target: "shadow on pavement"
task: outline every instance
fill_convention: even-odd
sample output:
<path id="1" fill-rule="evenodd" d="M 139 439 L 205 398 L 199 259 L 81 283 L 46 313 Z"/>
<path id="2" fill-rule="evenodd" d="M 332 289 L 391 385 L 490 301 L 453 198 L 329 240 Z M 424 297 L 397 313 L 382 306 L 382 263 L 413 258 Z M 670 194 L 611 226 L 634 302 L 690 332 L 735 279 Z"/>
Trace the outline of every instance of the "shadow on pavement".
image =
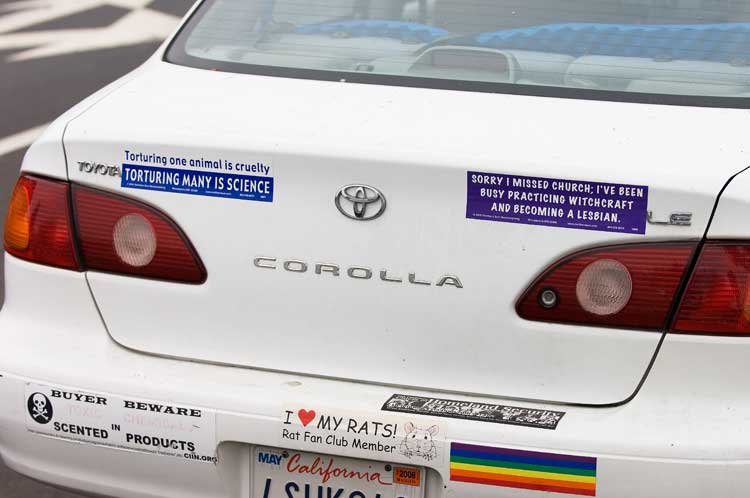
<path id="1" fill-rule="evenodd" d="M 0 233 L 4 228 L 7 205 L 17 177 L 24 151 L 20 151 L 2 157 L 0 163 L 4 166 L 0 172 Z M 0 281 L 3 285 L 0 285 L 0 309 L 4 302 L 5 288 L 4 290 L 4 258 L 0 258 Z M 13 167 L 14 164 L 18 166 Z M 5 496 L 0 494 L 4 498 Z"/>

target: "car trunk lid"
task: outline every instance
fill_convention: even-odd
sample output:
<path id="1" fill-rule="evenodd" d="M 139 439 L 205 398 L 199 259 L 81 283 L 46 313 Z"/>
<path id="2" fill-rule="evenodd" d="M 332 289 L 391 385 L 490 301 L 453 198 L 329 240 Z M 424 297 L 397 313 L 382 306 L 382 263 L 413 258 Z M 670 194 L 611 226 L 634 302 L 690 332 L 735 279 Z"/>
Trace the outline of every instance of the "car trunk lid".
<path id="1" fill-rule="evenodd" d="M 207 282 L 197 286 L 89 272 L 90 286 L 112 338 L 126 347 L 158 355 L 410 387 L 552 401 L 600 404 L 619 402 L 634 392 L 658 346 L 659 332 L 533 322 L 520 319 L 513 307 L 525 289 L 551 263 L 577 250 L 601 245 L 664 240 L 698 240 L 704 233 L 717 195 L 728 178 L 747 164 L 742 133 L 749 121 L 746 111 L 589 101 L 300 80 L 210 72 L 158 63 L 69 124 L 64 140 L 71 180 L 137 198 L 165 212 L 185 231 L 207 268 Z M 577 185 L 647 188 L 634 212 L 614 224 L 548 226 L 532 213 L 513 223 L 493 220 L 487 208 L 470 200 L 482 186 L 472 185 L 471 174 L 565 181 Z M 198 171 L 228 176 L 227 162 L 244 167 L 230 172 L 241 178 L 273 179 L 270 197 L 215 196 L 199 185 L 190 193 L 140 188 L 113 174 L 111 167 Z M 382 215 L 367 222 L 347 217 L 334 204 L 343 186 L 373 186 L 388 202 Z M 659 220 L 679 210 L 693 214 L 690 226 L 647 224 L 646 208 Z M 373 197 L 373 191 L 356 188 L 349 195 Z M 354 209 L 356 202 L 343 200 L 343 209 Z"/>

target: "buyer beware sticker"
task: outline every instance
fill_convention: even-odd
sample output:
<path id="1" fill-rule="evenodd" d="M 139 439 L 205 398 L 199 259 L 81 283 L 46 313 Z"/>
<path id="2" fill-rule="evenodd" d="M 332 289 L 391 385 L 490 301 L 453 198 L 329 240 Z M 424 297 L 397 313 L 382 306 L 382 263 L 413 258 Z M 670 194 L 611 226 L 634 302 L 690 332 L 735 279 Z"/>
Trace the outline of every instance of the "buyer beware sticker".
<path id="1" fill-rule="evenodd" d="M 648 186 L 606 183 L 468 171 L 467 176 L 467 190 L 466 217 L 472 219 L 589 230 L 638 234 L 644 234 L 646 226 Z"/>
<path id="2" fill-rule="evenodd" d="M 198 462 L 216 463 L 215 412 L 206 409 L 161 402 L 68 390 L 57 387 L 28 383 L 25 390 L 26 426 L 30 432 L 83 443 L 181 458 Z"/>

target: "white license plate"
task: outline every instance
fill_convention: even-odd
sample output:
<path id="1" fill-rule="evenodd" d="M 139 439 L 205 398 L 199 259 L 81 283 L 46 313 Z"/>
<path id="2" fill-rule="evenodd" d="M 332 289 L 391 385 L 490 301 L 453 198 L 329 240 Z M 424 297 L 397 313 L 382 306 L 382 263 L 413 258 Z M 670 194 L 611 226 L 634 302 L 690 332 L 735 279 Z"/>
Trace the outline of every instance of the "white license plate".
<path id="1" fill-rule="evenodd" d="M 270 448 L 257 447 L 253 455 L 253 491 L 252 498 L 423 498 L 425 473 L 423 468 L 399 464 L 393 464 L 342 457 Z"/>

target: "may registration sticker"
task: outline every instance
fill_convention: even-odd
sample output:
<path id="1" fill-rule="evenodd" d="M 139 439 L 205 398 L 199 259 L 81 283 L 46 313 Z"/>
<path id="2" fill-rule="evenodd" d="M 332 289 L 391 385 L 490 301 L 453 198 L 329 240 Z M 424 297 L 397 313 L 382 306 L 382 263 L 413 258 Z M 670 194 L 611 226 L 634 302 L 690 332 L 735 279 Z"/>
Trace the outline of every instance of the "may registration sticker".
<path id="1" fill-rule="evenodd" d="M 259 447 L 255 449 L 253 457 L 253 498 L 422 498 L 424 493 L 423 469 L 419 467 L 407 467 L 374 461 L 303 452 Z"/>

